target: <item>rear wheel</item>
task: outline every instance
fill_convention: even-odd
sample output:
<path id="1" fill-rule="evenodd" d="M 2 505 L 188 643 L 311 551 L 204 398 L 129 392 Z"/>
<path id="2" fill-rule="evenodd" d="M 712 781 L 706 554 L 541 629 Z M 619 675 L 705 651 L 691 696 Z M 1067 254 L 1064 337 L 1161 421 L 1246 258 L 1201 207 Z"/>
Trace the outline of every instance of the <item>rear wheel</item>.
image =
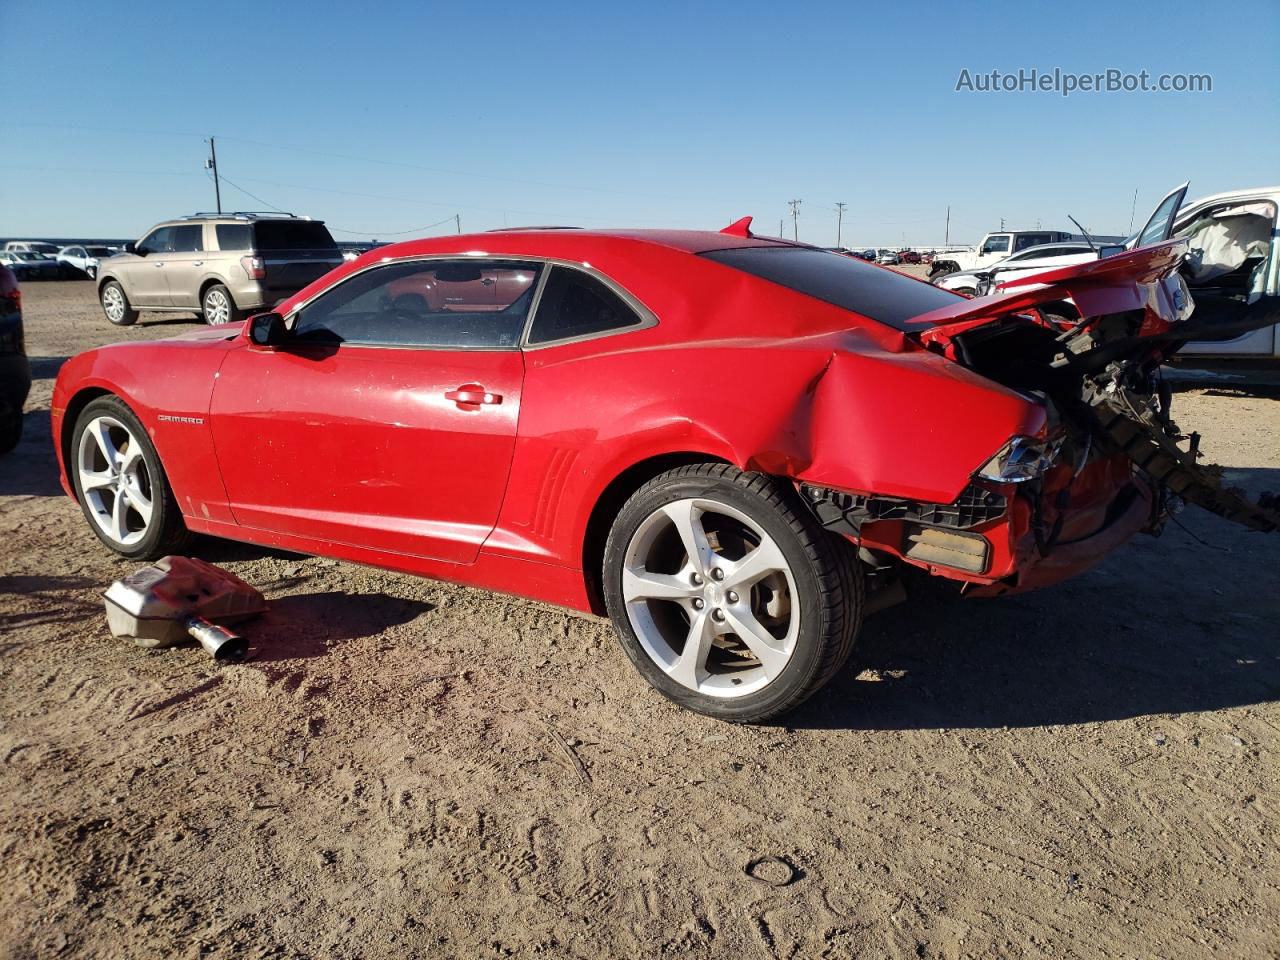
<path id="1" fill-rule="evenodd" d="M 215 284 L 206 290 L 201 301 L 203 320 L 209 324 L 221 324 L 240 321 L 245 318 L 243 312 L 238 309 L 228 289 L 220 284 Z"/>
<path id="2" fill-rule="evenodd" d="M 736 722 L 758 722 L 790 710 L 823 686 L 847 660 L 861 621 L 862 579 L 851 547 L 818 526 L 788 487 L 765 475 L 743 472 L 725 464 L 700 464 L 663 473 L 636 492 L 619 512 L 606 545 L 604 565 L 605 603 L 628 656 L 649 683 L 680 706 L 711 716 Z"/>
<path id="3" fill-rule="evenodd" d="M 68 468 L 81 507 L 95 534 L 114 551 L 131 559 L 152 559 L 182 550 L 189 536 L 155 449 L 138 419 L 120 398 L 106 395 L 89 403 L 78 417 L 73 433 Z"/>
<path id="4" fill-rule="evenodd" d="M 100 299 L 104 313 L 109 321 L 114 325 L 121 326 L 132 325 L 138 319 L 138 312 L 132 308 L 122 287 L 117 281 L 110 280 L 101 288 Z"/>

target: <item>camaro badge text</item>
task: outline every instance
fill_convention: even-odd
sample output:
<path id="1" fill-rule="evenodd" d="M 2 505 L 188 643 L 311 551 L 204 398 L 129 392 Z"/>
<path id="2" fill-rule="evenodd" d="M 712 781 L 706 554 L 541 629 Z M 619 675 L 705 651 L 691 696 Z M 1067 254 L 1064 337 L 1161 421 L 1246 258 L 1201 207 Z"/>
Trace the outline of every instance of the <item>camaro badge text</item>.
<path id="1" fill-rule="evenodd" d="M 156 416 L 158 421 L 181 423 L 200 425 L 204 423 L 204 419 L 199 417 L 193 417 L 170 415 L 161 414 Z"/>

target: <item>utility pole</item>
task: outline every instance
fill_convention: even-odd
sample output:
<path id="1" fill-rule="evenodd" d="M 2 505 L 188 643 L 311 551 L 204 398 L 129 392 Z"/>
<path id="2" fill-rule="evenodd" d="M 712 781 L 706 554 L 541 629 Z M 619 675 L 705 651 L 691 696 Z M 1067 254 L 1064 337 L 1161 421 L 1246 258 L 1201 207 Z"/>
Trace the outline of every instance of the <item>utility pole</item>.
<path id="1" fill-rule="evenodd" d="M 217 213 L 222 214 L 220 195 L 220 185 L 219 181 L 214 138 L 211 136 L 208 140 L 210 151 L 209 157 L 206 161 L 206 169 L 211 169 L 215 185 L 215 191 L 216 207 Z"/>
<path id="2" fill-rule="evenodd" d="M 461 234 L 460 218 L 460 214 L 455 214 L 455 218 L 456 233 Z"/>
<path id="3" fill-rule="evenodd" d="M 999 231 L 1003 232 L 1005 228 L 1005 218 L 1001 216 L 1000 221 Z"/>
<path id="4" fill-rule="evenodd" d="M 842 221 L 843 213 L 846 207 L 846 203 L 842 202 L 836 202 L 837 222 L 837 248 L 841 247 L 842 229 Z"/>
<path id="5" fill-rule="evenodd" d="M 949 204 L 946 209 L 946 221 L 944 242 L 944 246 L 949 246 L 949 231 L 950 209 Z"/>
<path id="6" fill-rule="evenodd" d="M 784 218 L 780 218 L 779 239 L 785 239 Z"/>
<path id="7" fill-rule="evenodd" d="M 792 211 L 793 223 L 793 239 L 798 242 L 798 209 L 801 202 L 800 198 L 788 201 Z"/>

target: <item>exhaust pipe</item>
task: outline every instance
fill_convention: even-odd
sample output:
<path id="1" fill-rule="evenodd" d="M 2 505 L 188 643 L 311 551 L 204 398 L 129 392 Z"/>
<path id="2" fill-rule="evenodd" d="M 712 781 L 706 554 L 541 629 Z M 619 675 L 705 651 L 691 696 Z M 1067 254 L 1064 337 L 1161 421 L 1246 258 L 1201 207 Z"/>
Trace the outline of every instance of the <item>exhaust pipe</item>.
<path id="1" fill-rule="evenodd" d="M 227 627 L 265 612 L 266 601 L 260 592 L 229 572 L 197 559 L 171 555 L 113 584 L 104 595 L 108 624 L 113 635 L 131 637 L 137 645 L 148 648 L 169 647 L 193 637 L 218 663 L 240 660 L 247 652 L 247 639 Z"/>
<path id="2" fill-rule="evenodd" d="M 247 652 L 248 644 L 244 637 L 223 626 L 214 623 L 202 617 L 192 616 L 185 621 L 186 630 L 216 662 L 241 661 Z"/>

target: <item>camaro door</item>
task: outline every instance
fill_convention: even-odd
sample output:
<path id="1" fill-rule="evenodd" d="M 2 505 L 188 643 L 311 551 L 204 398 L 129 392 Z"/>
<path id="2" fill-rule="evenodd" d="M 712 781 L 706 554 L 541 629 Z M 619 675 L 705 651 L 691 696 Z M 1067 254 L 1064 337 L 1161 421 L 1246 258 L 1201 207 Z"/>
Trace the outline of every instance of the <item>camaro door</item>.
<path id="1" fill-rule="evenodd" d="M 395 294 L 398 289 L 433 286 L 438 271 L 456 279 L 464 269 L 538 277 L 540 264 L 452 259 L 415 260 L 379 265 L 350 276 L 292 314 L 287 342 L 272 348 L 248 344 L 228 354 L 215 386 L 210 415 L 220 466 L 237 523 L 247 527 L 362 546 L 375 550 L 461 563 L 471 563 L 496 522 L 505 490 L 516 431 L 524 370 L 519 344 L 536 283 L 509 304 L 494 303 L 490 285 L 473 284 L 471 288 L 488 302 L 488 310 L 456 310 Z"/>

